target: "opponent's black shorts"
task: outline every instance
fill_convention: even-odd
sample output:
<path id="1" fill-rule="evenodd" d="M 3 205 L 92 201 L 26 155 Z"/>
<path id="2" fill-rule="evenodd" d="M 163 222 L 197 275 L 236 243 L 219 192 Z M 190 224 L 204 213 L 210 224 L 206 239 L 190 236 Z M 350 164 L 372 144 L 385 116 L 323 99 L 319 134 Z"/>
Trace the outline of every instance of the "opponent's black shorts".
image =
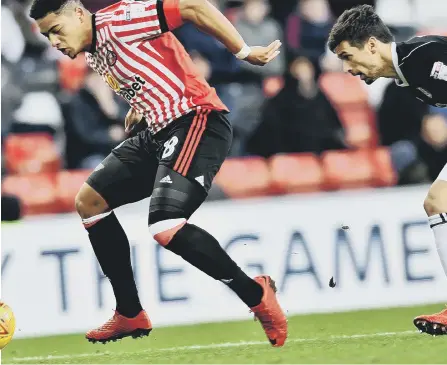
<path id="1" fill-rule="evenodd" d="M 159 166 L 164 165 L 190 180 L 202 186 L 206 193 L 209 191 L 213 180 L 225 159 L 230 149 L 232 140 L 232 126 L 223 113 L 203 108 L 198 109 L 176 120 L 155 135 L 151 135 L 147 128 L 136 136 L 128 139 L 116 147 L 112 151 L 87 179 L 87 183 L 105 199 L 111 209 L 141 200 L 151 196 L 153 189 L 162 181 L 155 181 Z"/>

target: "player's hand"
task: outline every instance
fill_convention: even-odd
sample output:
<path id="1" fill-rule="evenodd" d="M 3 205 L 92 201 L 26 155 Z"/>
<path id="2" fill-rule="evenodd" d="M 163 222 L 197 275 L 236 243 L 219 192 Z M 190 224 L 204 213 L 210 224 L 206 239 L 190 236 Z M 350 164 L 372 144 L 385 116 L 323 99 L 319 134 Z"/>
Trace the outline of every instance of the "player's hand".
<path id="1" fill-rule="evenodd" d="M 266 47 L 254 46 L 256 47 L 251 47 L 251 52 L 245 60 L 251 64 L 256 65 L 263 66 L 270 62 L 274 59 L 280 54 L 279 50 L 282 44 L 278 39 Z"/>
<path id="2" fill-rule="evenodd" d="M 132 107 L 128 112 L 125 118 L 125 131 L 126 133 L 130 133 L 136 124 L 140 123 L 143 119 L 143 115 L 138 113 Z"/>

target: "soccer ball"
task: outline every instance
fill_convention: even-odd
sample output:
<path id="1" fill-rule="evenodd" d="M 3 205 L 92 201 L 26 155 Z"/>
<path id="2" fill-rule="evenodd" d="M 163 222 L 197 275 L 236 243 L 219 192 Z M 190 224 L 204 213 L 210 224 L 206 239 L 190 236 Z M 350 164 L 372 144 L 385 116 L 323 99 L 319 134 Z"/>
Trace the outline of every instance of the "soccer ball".
<path id="1" fill-rule="evenodd" d="M 9 306 L 2 302 L 0 302 L 0 350 L 6 347 L 11 340 L 14 334 L 16 325 L 15 321 L 15 317 L 13 311 Z"/>

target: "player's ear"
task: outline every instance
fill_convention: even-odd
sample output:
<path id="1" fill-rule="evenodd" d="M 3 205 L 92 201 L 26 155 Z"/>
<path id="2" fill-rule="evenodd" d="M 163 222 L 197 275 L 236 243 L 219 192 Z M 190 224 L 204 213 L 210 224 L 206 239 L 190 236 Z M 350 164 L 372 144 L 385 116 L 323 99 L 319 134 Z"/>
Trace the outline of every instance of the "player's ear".
<path id="1" fill-rule="evenodd" d="M 83 8 L 81 7 L 77 7 L 74 9 L 76 17 L 80 20 L 81 23 L 83 23 L 85 19 L 85 12 Z"/>
<path id="2" fill-rule="evenodd" d="M 367 42 L 366 45 L 368 50 L 373 54 L 375 54 L 378 50 L 378 42 L 376 38 L 374 37 L 370 37 Z"/>

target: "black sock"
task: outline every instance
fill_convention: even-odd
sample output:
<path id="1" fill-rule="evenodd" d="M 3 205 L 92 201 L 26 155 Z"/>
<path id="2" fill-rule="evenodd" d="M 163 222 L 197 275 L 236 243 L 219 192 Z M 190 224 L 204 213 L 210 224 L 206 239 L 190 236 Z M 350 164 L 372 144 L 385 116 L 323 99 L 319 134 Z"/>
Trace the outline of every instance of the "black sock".
<path id="1" fill-rule="evenodd" d="M 217 280 L 221 281 L 228 285 L 248 307 L 253 307 L 260 304 L 263 294 L 263 289 L 259 284 L 245 274 L 223 249 L 215 238 L 203 229 L 191 224 L 186 224 L 183 228 L 178 231 L 166 248 L 176 254 L 180 256 L 188 262 L 203 272 Z"/>
<path id="2" fill-rule="evenodd" d="M 136 316 L 142 309 L 139 299 L 131 265 L 130 252 L 130 245 L 126 235 L 121 225 L 113 212 L 87 229 L 92 246 L 103 272 L 110 280 L 115 296 L 117 304 L 117 311 L 124 316 L 131 318 Z"/>

